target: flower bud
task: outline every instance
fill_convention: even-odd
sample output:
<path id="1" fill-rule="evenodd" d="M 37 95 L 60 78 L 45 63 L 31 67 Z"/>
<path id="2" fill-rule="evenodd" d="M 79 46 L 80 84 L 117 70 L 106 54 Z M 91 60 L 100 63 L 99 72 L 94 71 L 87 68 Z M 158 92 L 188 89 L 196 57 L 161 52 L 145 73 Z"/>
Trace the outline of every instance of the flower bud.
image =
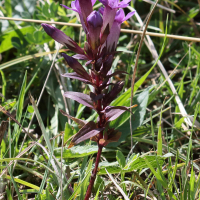
<path id="1" fill-rule="evenodd" d="M 97 50 L 98 46 L 99 48 L 100 42 L 100 34 L 101 28 L 103 24 L 103 21 L 101 16 L 99 12 L 97 11 L 93 11 L 87 18 L 87 19 L 88 36 L 89 42 L 93 50 Z"/>

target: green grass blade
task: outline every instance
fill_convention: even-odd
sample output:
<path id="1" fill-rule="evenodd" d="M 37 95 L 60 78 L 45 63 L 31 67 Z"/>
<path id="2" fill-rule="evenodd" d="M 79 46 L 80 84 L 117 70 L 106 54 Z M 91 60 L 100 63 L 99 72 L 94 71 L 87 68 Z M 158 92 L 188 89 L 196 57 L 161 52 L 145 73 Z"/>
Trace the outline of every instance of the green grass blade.
<path id="1" fill-rule="evenodd" d="M 0 71 L 2 79 L 2 95 L 5 96 L 3 97 L 2 98 L 2 102 L 6 101 L 5 100 L 5 98 L 4 97 L 6 97 L 6 86 L 7 84 L 4 73 L 1 69 Z"/>
<path id="2" fill-rule="evenodd" d="M 8 169 L 9 175 L 10 173 L 11 180 L 12 182 L 16 192 L 18 196 L 19 200 L 23 200 L 22 196 L 20 194 L 19 189 L 13 177 L 10 167 L 9 168 L 6 162 L 6 164 Z"/>
<path id="3" fill-rule="evenodd" d="M 27 72 L 26 70 L 22 85 L 21 90 L 19 96 L 19 100 L 18 98 L 17 106 L 16 119 L 19 123 L 21 121 L 23 108 L 24 104 L 25 92 L 26 86 L 27 76 Z M 16 138 L 16 145 L 17 145 L 18 143 L 19 135 L 16 135 L 19 129 L 19 125 L 15 123 L 14 130 L 14 132 L 13 133 Z M 16 150 L 18 147 L 16 146 Z"/>

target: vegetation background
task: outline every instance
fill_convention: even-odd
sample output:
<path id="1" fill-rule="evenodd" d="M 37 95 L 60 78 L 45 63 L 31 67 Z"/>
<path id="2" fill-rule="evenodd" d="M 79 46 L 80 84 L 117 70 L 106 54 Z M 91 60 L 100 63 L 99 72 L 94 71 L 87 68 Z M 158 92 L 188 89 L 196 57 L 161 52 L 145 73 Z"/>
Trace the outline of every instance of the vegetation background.
<path id="1" fill-rule="evenodd" d="M 71 100 L 63 98 L 62 94 L 66 91 L 83 91 L 87 93 L 90 89 L 76 80 L 70 80 L 60 75 L 70 70 L 59 53 L 63 52 L 72 55 L 70 51 L 64 47 L 60 48 L 44 31 L 39 23 L 6 20 L 0 20 L 0 39 L 1 105 L 0 122 L 8 119 L 9 125 L 5 131 L 0 127 L 0 136 L 4 135 L 0 148 L 0 199 L 83 199 L 86 191 L 98 146 L 89 140 L 67 150 L 68 139 L 79 130 L 77 124 L 60 113 L 59 109 L 65 110 L 72 116 L 90 121 L 95 120 L 97 116 L 89 109 Z M 123 133 L 119 142 L 108 145 L 103 151 L 98 175 L 93 192 L 93 199 L 174 199 L 187 200 L 200 199 L 200 167 L 199 162 L 200 146 L 199 142 L 200 126 L 199 122 L 200 118 L 200 47 L 198 42 L 153 37 L 145 39 L 140 55 L 134 90 L 134 104 L 137 104 L 132 121 L 133 138 L 131 138 L 130 127 L 130 113 L 125 113 L 118 119 L 112 122 L 111 126 L 117 128 Z M 200 38 L 200 1 L 189 0 L 185 1 L 169 0 L 162 0 L 155 10 L 148 27 L 148 31 Z M 76 13 L 60 6 L 61 3 L 70 7 L 71 1 L 33 0 L 5 0 L 0 2 L 0 15 L 6 17 L 43 20 L 59 22 L 79 23 Z M 125 80 L 125 87 L 120 96 L 112 104 L 130 106 L 131 82 L 131 76 L 133 72 L 140 36 L 133 34 L 121 33 L 116 57 L 112 69 L 125 70 L 130 74 L 126 76 L 116 76 L 113 81 Z M 132 1 L 126 12 L 135 8 L 138 14 L 121 26 L 126 29 L 140 30 L 153 6 L 150 0 Z M 56 25 L 56 27 L 63 31 L 83 47 L 85 36 L 82 29 L 70 26 Z M 160 62 L 156 62 L 156 56 L 153 50 L 153 43 L 160 57 Z M 35 98 L 31 103 L 29 93 Z M 100 5 L 98 1 L 95 5 L 97 10 Z M 173 82 L 166 78 L 167 73 Z M 131 149 L 131 139 L 134 144 Z"/>

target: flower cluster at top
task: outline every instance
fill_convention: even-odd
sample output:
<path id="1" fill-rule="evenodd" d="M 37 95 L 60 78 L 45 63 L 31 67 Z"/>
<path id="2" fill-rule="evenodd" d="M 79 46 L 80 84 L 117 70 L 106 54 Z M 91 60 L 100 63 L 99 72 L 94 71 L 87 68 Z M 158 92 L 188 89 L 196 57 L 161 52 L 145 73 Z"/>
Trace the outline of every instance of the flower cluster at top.
<path id="1" fill-rule="evenodd" d="M 97 0 L 76 0 L 71 2 L 71 8 L 64 5 L 61 5 L 65 8 L 78 12 L 82 26 L 87 38 L 83 49 L 78 46 L 78 44 L 64 33 L 54 27 L 47 24 L 41 24 L 48 35 L 61 44 L 67 46 L 72 51 L 76 53 L 75 55 L 71 57 L 62 52 L 62 55 L 74 72 L 63 74 L 64 77 L 66 77 L 79 80 L 85 83 L 93 86 L 94 90 L 90 92 L 90 95 L 77 92 L 66 92 L 65 97 L 70 98 L 78 102 L 95 110 L 99 115 L 97 123 L 93 122 L 88 122 L 78 119 L 75 120 L 82 127 L 72 140 L 70 144 L 70 147 L 83 141 L 90 138 L 101 146 L 106 146 L 107 144 L 118 140 L 121 134 L 117 130 L 109 128 L 109 122 L 116 119 L 129 108 L 122 106 L 118 106 L 114 107 L 109 105 L 117 96 L 123 88 L 124 82 L 118 82 L 114 84 L 110 82 L 111 77 L 118 74 L 124 74 L 127 72 L 119 71 L 111 72 L 111 68 L 119 37 L 121 24 L 132 16 L 135 12 L 131 12 L 125 16 L 123 9 L 128 6 L 128 3 L 132 0 L 124 0 L 120 2 L 119 0 L 98 0 L 104 5 L 98 11 L 93 10 L 93 6 Z M 86 66 L 90 67 L 89 73 L 85 70 L 81 64 L 77 60 L 86 60 Z M 109 85 L 112 88 L 109 90 Z"/>

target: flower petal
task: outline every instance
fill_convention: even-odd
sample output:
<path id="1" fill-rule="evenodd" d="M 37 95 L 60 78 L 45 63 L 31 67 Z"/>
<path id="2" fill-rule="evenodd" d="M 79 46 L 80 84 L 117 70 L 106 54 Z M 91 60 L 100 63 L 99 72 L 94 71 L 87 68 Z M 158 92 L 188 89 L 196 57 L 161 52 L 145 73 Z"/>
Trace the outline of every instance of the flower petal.
<path id="1" fill-rule="evenodd" d="M 124 19 L 123 18 L 123 22 L 127 20 L 132 17 L 135 13 L 135 11 L 128 13 Z"/>

